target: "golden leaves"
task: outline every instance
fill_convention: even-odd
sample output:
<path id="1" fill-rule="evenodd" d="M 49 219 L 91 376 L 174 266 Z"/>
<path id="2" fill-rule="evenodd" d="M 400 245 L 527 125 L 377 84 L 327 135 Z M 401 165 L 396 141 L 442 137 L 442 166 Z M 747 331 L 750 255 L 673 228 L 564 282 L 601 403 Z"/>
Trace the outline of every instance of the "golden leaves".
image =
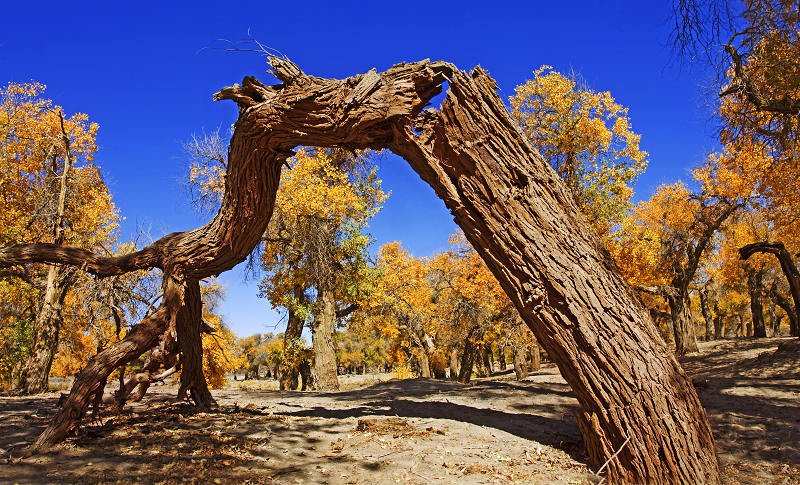
<path id="1" fill-rule="evenodd" d="M 567 184 L 579 205 L 602 235 L 620 222 L 631 205 L 632 191 L 630 187 L 647 166 L 647 153 L 639 148 L 640 136 L 632 131 L 626 108 L 616 103 L 609 92 L 596 92 L 577 85 L 576 81 L 555 71 L 549 66 L 543 66 L 533 72 L 534 78 L 516 88 L 516 94 L 510 98 L 513 115 L 529 139 Z"/>

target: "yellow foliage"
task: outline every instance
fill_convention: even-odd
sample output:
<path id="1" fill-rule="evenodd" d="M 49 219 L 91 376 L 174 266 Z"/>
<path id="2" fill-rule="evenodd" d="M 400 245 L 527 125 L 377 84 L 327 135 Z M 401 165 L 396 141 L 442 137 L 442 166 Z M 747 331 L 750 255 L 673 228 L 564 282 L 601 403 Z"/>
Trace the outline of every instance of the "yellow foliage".
<path id="1" fill-rule="evenodd" d="M 534 78 L 516 88 L 516 94 L 510 98 L 514 118 L 542 156 L 550 163 L 570 188 L 578 204 L 602 236 L 620 222 L 630 207 L 633 193 L 631 186 L 648 164 L 646 152 L 639 149 L 640 136 L 632 131 L 626 108 L 616 103 L 609 92 L 597 92 L 578 86 L 575 80 L 556 72 L 549 66 L 542 66 L 533 72 Z"/>

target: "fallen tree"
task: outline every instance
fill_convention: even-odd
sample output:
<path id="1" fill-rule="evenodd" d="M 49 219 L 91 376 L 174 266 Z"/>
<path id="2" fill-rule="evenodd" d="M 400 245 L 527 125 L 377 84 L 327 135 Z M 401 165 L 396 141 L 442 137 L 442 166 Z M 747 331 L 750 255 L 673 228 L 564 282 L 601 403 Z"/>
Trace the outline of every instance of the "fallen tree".
<path id="1" fill-rule="evenodd" d="M 155 267 L 164 271 L 164 301 L 159 309 L 133 328 L 126 338 L 97 355 L 79 375 L 65 404 L 32 448 L 41 451 L 59 441 L 78 421 L 96 388 L 115 369 L 152 347 L 164 331 L 175 329 L 182 354 L 181 363 L 198 405 L 209 405 L 210 394 L 192 370 L 201 364 L 197 337 L 201 323 L 197 310 L 199 279 L 224 272 L 246 258 L 259 242 L 272 212 L 282 164 L 296 146 L 389 149 L 406 159 L 445 203 L 471 243 L 476 248 L 575 393 L 582 409 L 576 414 L 591 462 L 615 482 L 677 483 L 717 483 L 719 475 L 714 443 L 703 409 L 689 379 L 665 345 L 647 313 L 622 277 L 558 176 L 523 137 L 497 94 L 495 82 L 479 67 L 468 74 L 445 62 L 424 61 L 397 65 L 382 73 L 374 71 L 342 80 L 309 77 L 287 59 L 269 59 L 279 85 L 268 86 L 251 77 L 214 95 L 237 102 L 240 114 L 231 140 L 224 199 L 218 213 L 208 224 L 191 231 L 170 234 L 138 252 L 118 257 L 102 257 L 83 250 L 49 245 L 16 246 L 0 249 L 0 267 L 37 262 L 73 264 L 99 276 Z M 423 109 L 447 81 L 449 90 L 440 110 Z"/>

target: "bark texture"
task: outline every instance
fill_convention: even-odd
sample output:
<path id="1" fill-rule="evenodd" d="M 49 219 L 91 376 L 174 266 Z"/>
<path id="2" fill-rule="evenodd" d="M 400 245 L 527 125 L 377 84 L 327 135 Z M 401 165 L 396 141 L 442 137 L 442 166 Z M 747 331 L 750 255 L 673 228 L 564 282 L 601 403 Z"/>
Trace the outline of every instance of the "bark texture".
<path id="1" fill-rule="evenodd" d="M 320 288 L 316 303 L 315 320 L 312 325 L 312 335 L 314 359 L 312 371 L 312 378 L 314 389 L 325 391 L 339 390 L 334 342 L 335 322 L 336 324 L 334 295 L 331 291 Z"/>
<path id="2" fill-rule="evenodd" d="M 513 364 L 516 377 L 517 380 L 522 380 L 528 377 L 528 366 L 525 357 L 525 351 L 524 347 L 520 344 L 513 344 Z"/>
<path id="3" fill-rule="evenodd" d="M 299 343 L 302 333 L 304 322 L 293 308 L 289 308 L 287 325 L 284 335 L 284 341 L 283 348 L 285 356 L 280 365 L 279 380 L 279 386 L 280 390 L 296 390 L 299 382 L 299 359 L 301 350 L 299 347 Z M 305 294 L 302 288 L 298 285 L 293 289 L 295 300 L 305 302 Z"/>
<path id="4" fill-rule="evenodd" d="M 529 349 L 530 356 L 528 368 L 530 372 L 535 372 L 541 369 L 541 354 L 540 347 L 536 341 Z"/>
<path id="5" fill-rule="evenodd" d="M 457 347 L 453 347 L 449 353 L 449 369 L 450 379 L 457 380 L 459 375 L 460 365 L 459 356 Z"/>
<path id="6" fill-rule="evenodd" d="M 84 264 L 88 270 L 103 275 L 152 266 L 168 266 L 164 274 L 173 275 L 175 270 L 188 281 L 224 271 L 245 258 L 261 237 L 272 210 L 280 165 L 296 145 L 354 148 L 387 148 L 404 157 L 445 202 L 473 246 L 477 249 L 540 342 L 573 389 L 583 409 L 577 414 L 590 459 L 598 467 L 620 451 L 605 467 L 611 482 L 682 483 L 718 483 L 719 472 L 712 438 L 704 411 L 689 380 L 665 345 L 649 317 L 615 267 L 558 176 L 524 138 L 504 106 L 493 80 L 479 67 L 469 75 L 444 62 L 402 63 L 380 74 L 374 71 L 340 81 L 307 76 L 287 60 L 271 59 L 272 69 L 282 84 L 269 87 L 248 76 L 241 85 L 223 89 L 215 98 L 236 100 L 241 111 L 231 143 L 225 199 L 218 215 L 209 224 L 193 231 L 169 235 L 140 252 L 117 258 L 105 258 L 72 249 L 25 246 L 0 250 L 1 265 L 38 261 Z M 447 80 L 450 88 L 440 111 L 422 109 Z M 129 341 L 131 356 L 146 349 Z M 170 314 L 166 309 L 155 313 L 163 318 Z M 134 328 L 132 334 L 150 334 Z"/>
<path id="7" fill-rule="evenodd" d="M 462 353 L 459 367 L 459 371 L 457 380 L 459 383 L 466 384 L 470 382 L 475 360 L 476 350 L 471 338 L 467 337 L 464 341 Z"/>
<path id="8" fill-rule="evenodd" d="M 203 373 L 201 328 L 203 327 L 202 316 L 202 304 L 199 280 L 188 280 L 183 287 L 183 301 L 175 315 L 175 325 L 177 332 L 178 344 L 181 354 L 181 374 L 178 395 L 179 400 L 188 397 L 201 409 L 207 409 L 216 404 L 208 389 L 206 380 Z"/>
<path id="9" fill-rule="evenodd" d="M 705 340 L 710 342 L 714 337 L 714 320 L 713 313 L 711 309 L 711 301 L 712 299 L 710 286 L 713 281 L 709 281 L 700 289 L 699 294 L 701 306 L 701 310 L 705 324 Z"/>
<path id="10" fill-rule="evenodd" d="M 18 390 L 25 394 L 35 394 L 49 391 L 49 374 L 58 346 L 59 334 L 63 319 L 62 314 L 63 304 L 70 284 L 72 270 L 61 265 L 48 265 L 46 284 L 42 302 L 37 312 L 33 327 L 34 332 L 31 353 L 20 376 Z"/>
<path id="11" fill-rule="evenodd" d="M 673 333 L 675 341 L 676 353 L 679 355 L 698 351 L 697 341 L 694 329 L 694 324 L 689 305 L 690 300 L 687 292 L 680 292 L 680 293 L 668 295 L 667 299 L 670 310 L 671 319 L 673 324 Z"/>

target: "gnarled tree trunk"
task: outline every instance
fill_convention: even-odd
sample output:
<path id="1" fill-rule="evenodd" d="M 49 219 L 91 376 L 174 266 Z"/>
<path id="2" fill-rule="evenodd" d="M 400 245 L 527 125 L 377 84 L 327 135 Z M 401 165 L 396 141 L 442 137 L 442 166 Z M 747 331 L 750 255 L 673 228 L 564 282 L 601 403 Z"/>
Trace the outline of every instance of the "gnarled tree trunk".
<path id="1" fill-rule="evenodd" d="M 207 409 L 216 404 L 208 388 L 203 371 L 202 355 L 203 355 L 201 330 L 202 326 L 202 304 L 199 281 L 194 279 L 185 282 L 183 289 L 183 303 L 179 308 L 175 316 L 178 344 L 181 354 L 181 374 L 178 398 L 183 399 L 188 395 L 200 409 Z"/>
<path id="2" fill-rule="evenodd" d="M 167 265 L 166 275 L 179 267 L 183 276 L 194 279 L 223 271 L 245 258 L 263 233 L 272 208 L 280 165 L 296 145 L 335 146 L 350 148 L 387 148 L 404 157 L 445 202 L 467 237 L 486 262 L 526 322 L 573 389 L 582 408 L 577 417 L 592 464 L 598 467 L 605 463 L 610 482 L 685 483 L 716 483 L 720 479 L 714 444 L 703 408 L 690 382 L 606 252 L 558 176 L 523 137 L 496 92 L 495 82 L 479 67 L 469 75 L 446 63 L 425 61 L 395 66 L 380 75 L 374 71 L 341 81 L 311 77 L 286 60 L 272 58 L 272 69 L 283 84 L 269 87 L 252 78 L 217 94 L 217 99 L 235 99 L 241 113 L 232 139 L 226 183 L 226 194 L 219 215 L 203 228 L 168 236 L 139 252 L 113 261 L 73 249 L 44 246 L 0 249 L 0 264 L 38 260 L 83 264 L 92 271 L 138 269 L 144 265 Z M 450 88 L 440 110 L 420 111 L 448 80 Z"/>
<path id="3" fill-rule="evenodd" d="M 772 254 L 777 258 L 788 283 L 794 304 L 794 316 L 790 315 L 790 322 L 794 322 L 791 336 L 797 337 L 800 336 L 800 325 L 796 322 L 800 322 L 800 271 L 791 254 L 786 249 L 783 243 L 779 242 L 759 242 L 747 245 L 739 249 L 740 259 L 747 260 L 754 254 L 758 252 Z"/>

